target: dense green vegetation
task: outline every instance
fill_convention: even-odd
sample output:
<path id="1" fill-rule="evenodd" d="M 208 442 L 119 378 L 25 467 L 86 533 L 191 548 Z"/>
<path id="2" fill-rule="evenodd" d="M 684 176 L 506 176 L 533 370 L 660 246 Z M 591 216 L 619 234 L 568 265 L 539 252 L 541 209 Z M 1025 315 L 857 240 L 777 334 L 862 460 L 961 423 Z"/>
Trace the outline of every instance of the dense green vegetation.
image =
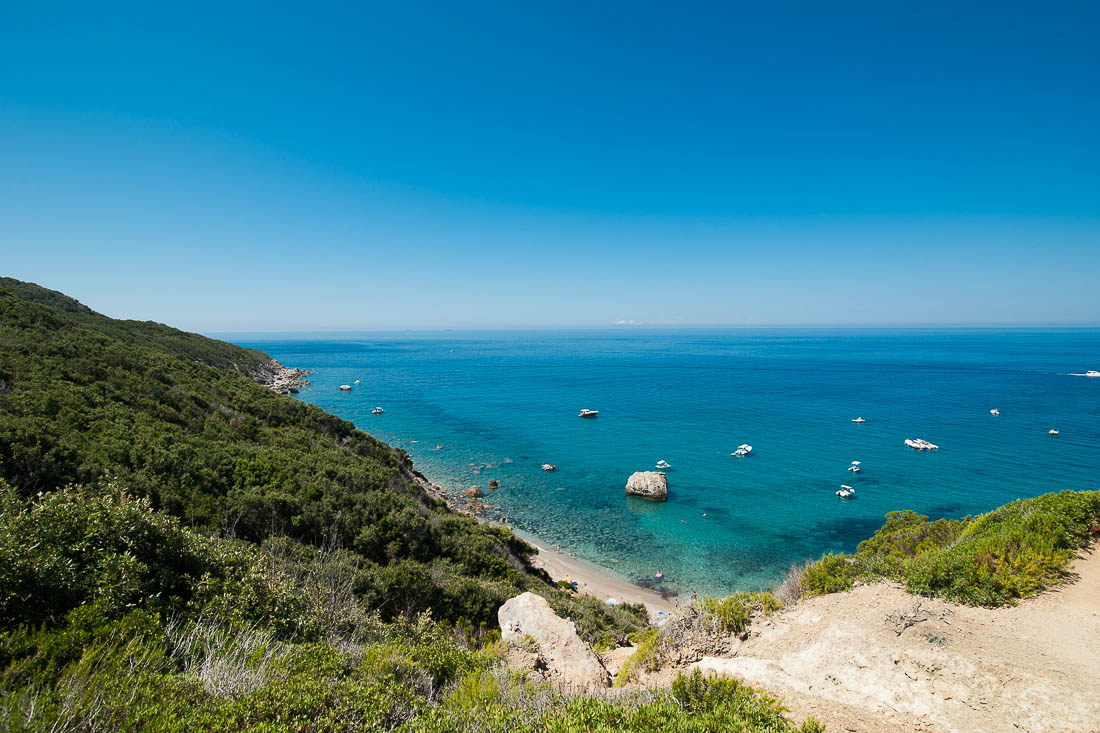
<path id="1" fill-rule="evenodd" d="M 644 608 L 612 607 L 554 586 L 526 562 L 533 549 L 507 531 L 459 516 L 421 489 L 406 456 L 315 407 L 275 394 L 251 379 L 270 364 L 266 355 L 155 324 L 107 319 L 59 293 L 0 278 L 0 727 L 13 731 L 172 730 L 552 730 L 795 730 L 776 700 L 735 682 L 683 677 L 671 690 L 638 692 L 616 697 L 569 696 L 505 670 L 493 621 L 500 602 L 526 588 L 545 595 L 555 610 L 574 619 L 582 636 L 598 647 L 616 646 L 646 625 Z M 820 730 L 812 721 L 799 730 Z"/>
<path id="2" fill-rule="evenodd" d="M 99 315 L 61 294 L 5 278 L 0 283 L 0 476 L 27 497 L 67 485 L 98 485 L 106 477 L 132 495 L 149 498 L 152 506 L 204 531 L 258 541 L 277 533 L 308 544 L 327 544 L 353 551 L 359 563 L 356 583 L 363 600 L 389 618 L 430 609 L 442 618 L 492 622 L 498 604 L 532 581 L 525 562 L 532 549 L 505 529 L 486 526 L 455 514 L 415 485 L 408 457 L 316 407 L 271 392 L 248 378 L 270 361 L 267 355 L 156 324 L 114 320 Z"/>
<path id="3" fill-rule="evenodd" d="M 909 511 L 890 512 L 884 525 L 872 537 L 859 544 L 854 555 L 828 554 L 806 568 L 801 579 L 802 590 L 811 595 L 849 590 L 857 579 L 871 580 L 887 576 L 905 583 L 910 592 L 955 600 L 975 605 L 1000 605 L 1030 596 L 1058 581 L 1079 548 L 1086 546 L 1092 537 L 1100 535 L 1100 491 L 1084 492 L 1065 491 L 1012 502 L 986 514 L 955 520 L 928 521 L 928 517 Z"/>

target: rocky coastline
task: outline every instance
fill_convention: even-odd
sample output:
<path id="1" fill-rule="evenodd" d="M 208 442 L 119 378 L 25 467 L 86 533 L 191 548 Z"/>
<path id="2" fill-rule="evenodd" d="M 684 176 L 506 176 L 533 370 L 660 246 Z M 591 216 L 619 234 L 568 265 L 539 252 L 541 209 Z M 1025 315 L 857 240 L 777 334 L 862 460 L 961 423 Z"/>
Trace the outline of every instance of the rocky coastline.
<path id="1" fill-rule="evenodd" d="M 274 392 L 281 394 L 297 394 L 303 387 L 311 385 L 306 377 L 312 375 L 313 371 L 286 367 L 273 358 L 259 367 L 251 376 L 258 383 Z"/>

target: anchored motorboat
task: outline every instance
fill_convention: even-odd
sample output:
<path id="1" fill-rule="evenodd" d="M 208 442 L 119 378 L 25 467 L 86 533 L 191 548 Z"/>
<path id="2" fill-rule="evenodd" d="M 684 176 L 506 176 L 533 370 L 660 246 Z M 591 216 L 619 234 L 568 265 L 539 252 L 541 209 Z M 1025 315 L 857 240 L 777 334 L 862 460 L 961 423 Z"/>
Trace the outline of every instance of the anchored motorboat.
<path id="1" fill-rule="evenodd" d="M 371 410 L 372 414 L 377 415 L 383 414 L 384 410 L 379 406 L 377 406 Z"/>
<path id="2" fill-rule="evenodd" d="M 352 389 L 351 385 L 343 384 L 345 385 L 340 385 L 339 388 L 342 391 L 349 391 Z"/>
<path id="3" fill-rule="evenodd" d="M 746 456 L 751 453 L 753 449 L 751 445 L 746 444 L 742 444 L 730 455 L 737 457 L 742 457 Z"/>
<path id="4" fill-rule="evenodd" d="M 1048 432 L 1049 435 L 1054 436 L 1059 435 L 1060 431 L 1054 428 L 1051 428 Z"/>
<path id="5" fill-rule="evenodd" d="M 922 439 L 910 438 L 904 441 L 906 445 L 917 450 L 938 450 L 939 446 Z"/>
<path id="6" fill-rule="evenodd" d="M 1000 413 L 999 409 L 995 408 L 994 408 L 990 410 L 990 414 L 996 416 L 1000 414 Z"/>
<path id="7" fill-rule="evenodd" d="M 543 471 L 554 471 L 556 468 L 556 464 L 544 463 L 541 467 Z"/>
<path id="8" fill-rule="evenodd" d="M 584 408 L 579 411 L 579 417 L 586 418 L 594 418 L 598 416 L 598 410 L 592 410 Z"/>
<path id="9" fill-rule="evenodd" d="M 666 469 L 671 468 L 671 464 L 664 460 L 659 460 L 656 464 L 656 468 L 661 469 Z"/>
<path id="10" fill-rule="evenodd" d="M 861 417 L 863 416 L 859 416 L 859 417 L 852 419 L 851 422 L 856 423 L 863 423 L 867 420 Z"/>
<path id="11" fill-rule="evenodd" d="M 1100 377 L 1100 371 L 1094 370 L 1088 370 L 1085 374 L 1086 377 Z"/>
<path id="12" fill-rule="evenodd" d="M 855 495 L 855 489 L 848 485 L 841 485 L 840 490 L 836 491 L 836 495 L 841 498 L 849 498 Z"/>
<path id="13" fill-rule="evenodd" d="M 847 470 L 854 473 L 858 473 L 862 470 L 860 461 L 852 461 L 850 465 Z"/>

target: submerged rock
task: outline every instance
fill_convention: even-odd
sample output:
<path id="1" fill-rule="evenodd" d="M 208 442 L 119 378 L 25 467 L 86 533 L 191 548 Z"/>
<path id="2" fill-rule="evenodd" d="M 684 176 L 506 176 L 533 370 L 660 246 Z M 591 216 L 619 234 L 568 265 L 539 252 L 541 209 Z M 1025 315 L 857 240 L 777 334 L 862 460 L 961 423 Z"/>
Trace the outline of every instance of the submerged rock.
<path id="1" fill-rule="evenodd" d="M 668 492 L 666 475 L 662 472 L 645 471 L 632 474 L 628 480 L 625 491 L 629 495 L 634 495 L 649 499 L 662 501 L 667 500 Z"/>
<path id="2" fill-rule="evenodd" d="M 522 650 L 525 654 L 513 658 L 517 665 L 539 672 L 547 679 L 567 688 L 580 689 L 609 686 L 609 675 L 598 657 L 578 635 L 574 623 L 555 614 L 545 599 L 531 592 L 526 592 L 506 601 L 498 611 L 498 619 L 503 639 L 511 649 Z"/>

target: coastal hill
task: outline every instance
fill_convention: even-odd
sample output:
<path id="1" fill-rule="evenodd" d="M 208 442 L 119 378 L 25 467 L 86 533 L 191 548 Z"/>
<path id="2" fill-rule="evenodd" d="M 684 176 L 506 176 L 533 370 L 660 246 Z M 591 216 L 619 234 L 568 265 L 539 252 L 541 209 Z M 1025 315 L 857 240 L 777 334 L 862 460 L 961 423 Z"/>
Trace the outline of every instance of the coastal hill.
<path id="1" fill-rule="evenodd" d="M 675 730 L 818 731 L 828 729 L 1080 729 L 1096 718 L 1097 577 L 1094 556 L 1083 554 L 1100 530 L 1100 492 L 1064 492 L 1011 503 L 983 516 L 933 521 L 912 512 L 896 512 L 851 555 L 830 555 L 792 570 L 774 591 L 697 599 L 656 629 L 641 605 L 614 606 L 560 587 L 536 566 L 535 549 L 509 531 L 452 511 L 402 453 L 340 419 L 282 393 L 303 376 L 258 352 L 153 323 L 108 319 L 60 293 L 5 277 L 0 287 L 0 723 L 11 730 L 348 730 L 467 731 Z M 556 662 L 584 657 L 595 672 L 583 688 Z"/>

